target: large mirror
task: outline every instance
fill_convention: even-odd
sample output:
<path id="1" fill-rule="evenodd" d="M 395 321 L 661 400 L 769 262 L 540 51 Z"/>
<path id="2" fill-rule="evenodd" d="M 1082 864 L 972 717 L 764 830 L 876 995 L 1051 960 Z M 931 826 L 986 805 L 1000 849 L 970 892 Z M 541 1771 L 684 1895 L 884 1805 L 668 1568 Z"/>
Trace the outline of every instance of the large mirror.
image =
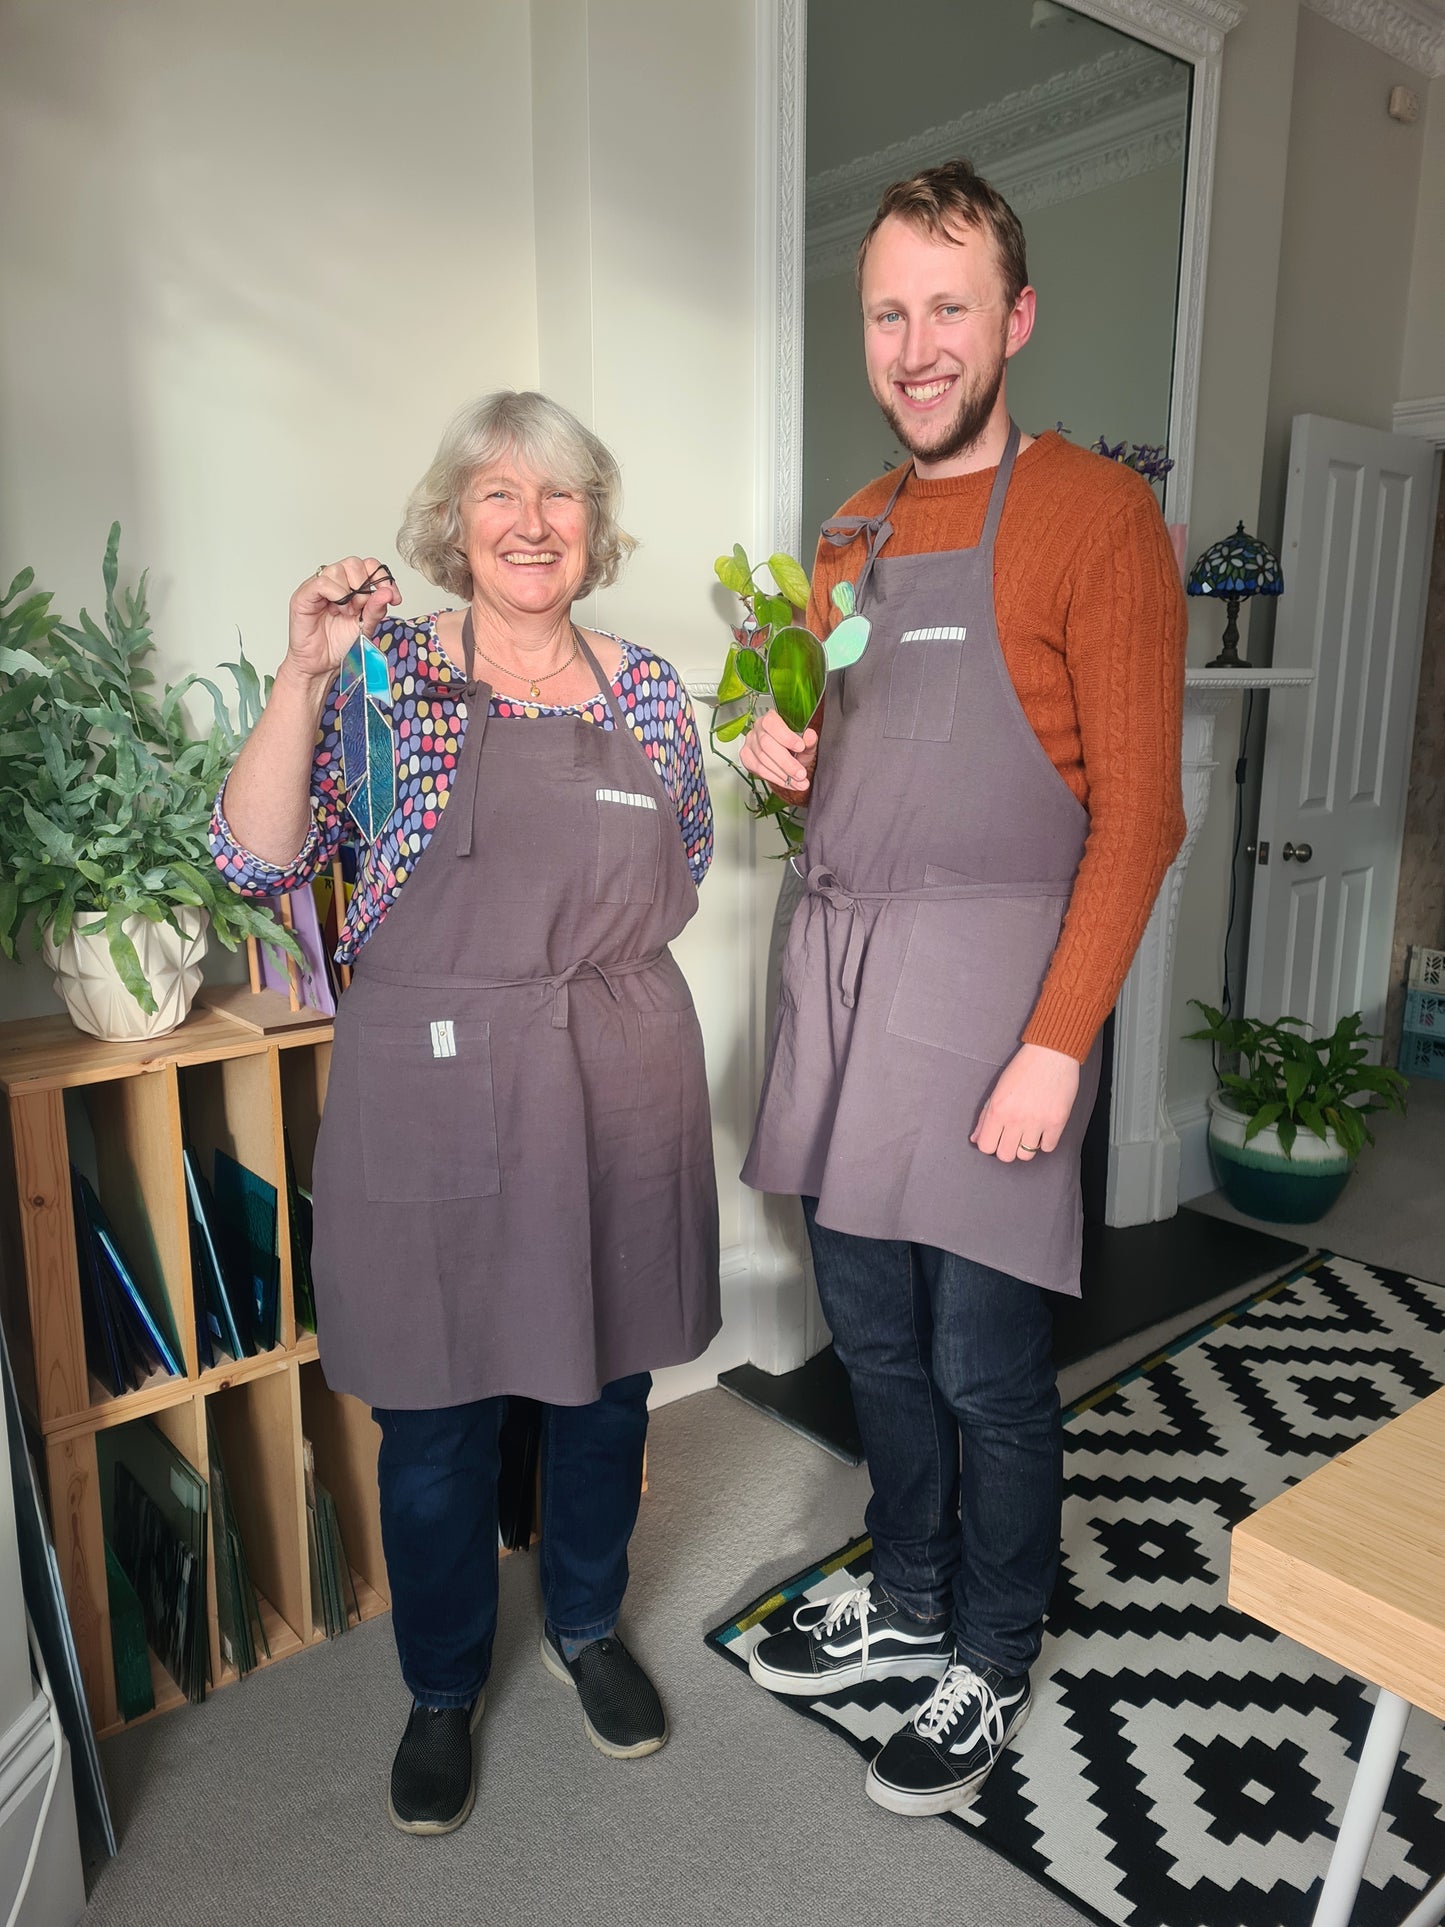
<path id="1" fill-rule="evenodd" d="M 964 154 L 1002 191 L 1022 220 L 1039 308 L 1034 337 L 1009 366 L 1009 395 L 1014 417 L 1034 435 L 1062 424 L 1079 445 L 1170 443 L 1193 71 L 1189 63 L 1051 0 L 890 0 L 886 21 L 887 60 L 876 59 L 880 18 L 874 0 L 814 0 L 807 10 L 801 541 L 809 557 L 820 525 L 859 485 L 904 458 L 865 383 L 854 254 L 886 184 L 947 158 Z"/>

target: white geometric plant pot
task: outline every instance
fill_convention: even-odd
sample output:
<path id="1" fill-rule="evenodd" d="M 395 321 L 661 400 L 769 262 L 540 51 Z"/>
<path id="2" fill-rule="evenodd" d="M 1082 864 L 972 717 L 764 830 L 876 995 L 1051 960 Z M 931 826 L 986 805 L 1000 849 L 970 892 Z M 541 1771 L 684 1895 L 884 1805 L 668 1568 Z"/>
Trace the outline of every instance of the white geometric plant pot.
<path id="1" fill-rule="evenodd" d="M 154 1014 L 145 1012 L 120 978 L 110 956 L 103 914 L 77 915 L 65 943 L 55 946 L 48 929 L 43 936 L 43 953 L 55 976 L 55 987 L 77 1028 L 107 1041 L 134 1041 L 162 1036 L 183 1023 L 200 983 L 207 944 L 208 912 L 193 906 L 177 906 L 175 913 L 182 930 L 133 914 L 122 927 L 133 943 L 158 1008 Z"/>

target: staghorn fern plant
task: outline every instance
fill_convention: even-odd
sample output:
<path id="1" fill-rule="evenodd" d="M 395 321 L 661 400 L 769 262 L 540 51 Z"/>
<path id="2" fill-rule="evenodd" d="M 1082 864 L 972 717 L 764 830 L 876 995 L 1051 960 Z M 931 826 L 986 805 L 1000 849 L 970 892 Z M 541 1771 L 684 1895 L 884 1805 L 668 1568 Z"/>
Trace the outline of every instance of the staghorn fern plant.
<path id="1" fill-rule="evenodd" d="M 14 960 L 21 931 L 29 921 L 36 950 L 47 927 L 56 944 L 64 942 L 77 917 L 104 916 L 109 953 L 124 984 L 144 1011 L 154 1013 L 156 1003 L 124 924 L 135 915 L 176 926 L 181 906 L 204 910 L 220 942 L 230 950 L 249 935 L 300 956 L 299 948 L 264 909 L 234 895 L 209 859 L 207 833 L 214 795 L 260 712 L 265 697 L 256 670 L 245 658 L 225 664 L 236 684 L 237 719 L 233 724 L 222 690 L 208 678 L 194 675 L 154 696 L 155 677 L 143 664 L 153 650 L 143 573 L 136 589 L 117 596 L 119 523 L 111 526 L 102 568 L 105 591 L 104 628 L 82 609 L 78 627 L 67 627 L 51 610 L 52 595 L 33 590 L 33 570 L 21 570 L 0 602 L 0 886 L 0 950 Z M 205 737 L 192 737 L 181 704 L 188 690 L 199 685 L 210 695 L 215 720 Z"/>

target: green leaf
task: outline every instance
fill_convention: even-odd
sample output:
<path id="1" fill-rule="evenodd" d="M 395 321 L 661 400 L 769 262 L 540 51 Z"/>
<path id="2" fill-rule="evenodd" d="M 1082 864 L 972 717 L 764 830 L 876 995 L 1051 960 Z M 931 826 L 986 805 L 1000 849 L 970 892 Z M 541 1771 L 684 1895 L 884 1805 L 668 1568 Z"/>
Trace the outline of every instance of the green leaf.
<path id="1" fill-rule="evenodd" d="M 767 658 L 759 651 L 752 648 L 745 648 L 737 652 L 735 671 L 740 681 L 753 693 L 762 694 L 767 692 Z"/>
<path id="2" fill-rule="evenodd" d="M 1292 1111 L 1309 1086 L 1314 1068 L 1312 1063 L 1296 1061 L 1285 1065 L 1284 1076 L 1287 1104 Z"/>
<path id="3" fill-rule="evenodd" d="M 799 563 L 792 557 L 784 552 L 776 552 L 769 559 L 768 566 L 776 585 L 782 596 L 786 597 L 791 605 L 801 611 L 807 608 L 810 592 L 809 578 Z"/>
<path id="4" fill-rule="evenodd" d="M 835 626 L 825 641 L 825 654 L 830 672 L 848 668 L 861 657 L 869 639 L 871 625 L 866 617 L 851 615 Z"/>
<path id="5" fill-rule="evenodd" d="M 731 647 L 728 652 L 722 676 L 719 682 L 717 693 L 718 703 L 725 703 L 735 700 L 746 693 L 746 687 L 739 676 L 736 665 L 738 653 L 737 647 Z"/>
<path id="6" fill-rule="evenodd" d="M 146 1014 L 155 1014 L 157 1006 L 149 984 L 143 973 L 135 946 L 123 929 L 126 912 L 123 905 L 112 905 L 107 913 L 106 926 L 109 952 L 122 981 Z"/>
<path id="7" fill-rule="evenodd" d="M 784 597 L 761 595 L 754 597 L 754 616 L 762 627 L 775 630 L 789 626 L 793 619 L 793 610 L 791 605 Z"/>
<path id="8" fill-rule="evenodd" d="M 42 676 L 46 674 L 45 666 L 37 657 L 23 649 L 0 645 L 0 673 L 13 676 L 20 673 Z"/>
<path id="9" fill-rule="evenodd" d="M 1245 1141 L 1249 1142 L 1263 1130 L 1275 1124 L 1282 1115 L 1284 1108 L 1283 1103 L 1274 1102 L 1265 1105 L 1250 1118 L 1246 1126 Z"/>
<path id="10" fill-rule="evenodd" d="M 752 726 L 753 718 L 750 711 L 745 711 L 740 715 L 714 728 L 713 733 L 717 741 L 730 742 L 744 734 Z"/>
<path id="11" fill-rule="evenodd" d="M 41 813 L 26 799 L 22 804 L 25 819 L 41 847 L 58 863 L 69 866 L 74 863 L 76 854 L 74 838 Z"/>
<path id="12" fill-rule="evenodd" d="M 745 562 L 740 566 L 735 556 L 720 556 L 714 563 L 715 574 L 724 587 L 739 595 L 749 594 L 751 587 L 751 575 Z"/>
<path id="13" fill-rule="evenodd" d="M 790 729 L 800 733 L 811 724 L 823 695 L 827 677 L 827 662 L 823 644 L 806 629 L 794 627 L 782 630 L 772 637 L 768 652 L 768 686 L 779 713 Z"/>
<path id="14" fill-rule="evenodd" d="M 1287 1116 L 1282 1116 L 1276 1126 L 1281 1146 L 1287 1157 L 1291 1156 L 1297 1133 L 1297 1125 Z"/>
<path id="15" fill-rule="evenodd" d="M 1317 1105 L 1306 1100 L 1299 1105 L 1300 1122 L 1323 1142 L 1327 1139 L 1327 1130 L 1324 1119 Z"/>
<path id="16" fill-rule="evenodd" d="M 18 595 L 28 590 L 34 579 L 33 569 L 26 567 L 21 570 L 12 581 L 6 595 L 0 601 L 1 609 Z"/>

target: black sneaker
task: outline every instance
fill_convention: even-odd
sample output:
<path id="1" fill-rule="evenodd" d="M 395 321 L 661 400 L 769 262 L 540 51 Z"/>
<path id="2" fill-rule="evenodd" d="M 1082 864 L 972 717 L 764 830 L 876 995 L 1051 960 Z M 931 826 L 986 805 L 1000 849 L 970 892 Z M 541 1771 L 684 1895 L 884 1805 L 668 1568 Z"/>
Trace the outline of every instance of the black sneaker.
<path id="1" fill-rule="evenodd" d="M 925 1622 L 911 1616 L 879 1588 L 876 1595 L 867 1584 L 826 1601 L 811 1602 L 794 1610 L 792 1627 L 760 1639 L 748 1658 L 752 1679 L 774 1693 L 814 1697 L 853 1686 L 863 1680 L 890 1678 L 912 1680 L 942 1676 L 953 1660 L 952 1623 L 945 1617 Z"/>
<path id="2" fill-rule="evenodd" d="M 894 1812 L 912 1815 L 932 1815 L 965 1809 L 976 1799 L 1000 1753 L 1022 1726 L 1032 1705 L 1028 1675 L 1009 1677 L 992 1668 L 980 1673 L 964 1663 L 952 1664 L 926 1702 L 903 1728 L 891 1737 L 869 1765 L 865 1791 L 874 1802 Z"/>
<path id="3" fill-rule="evenodd" d="M 581 1702 L 584 1726 L 593 1744 L 612 1758 L 636 1758 L 658 1751 L 669 1737 L 666 1717 L 656 1691 L 648 1677 L 615 1633 L 584 1645 L 573 1660 L 567 1658 L 556 1636 L 544 1629 L 540 1648 L 544 1666 L 556 1679 L 575 1688 Z"/>
<path id="4" fill-rule="evenodd" d="M 475 1798 L 471 1736 L 481 1721 L 485 1696 L 483 1691 L 469 1708 L 432 1708 L 415 1702 L 392 1766 L 388 1807 L 392 1824 L 406 1833 L 439 1836 L 460 1827 L 470 1814 Z"/>

